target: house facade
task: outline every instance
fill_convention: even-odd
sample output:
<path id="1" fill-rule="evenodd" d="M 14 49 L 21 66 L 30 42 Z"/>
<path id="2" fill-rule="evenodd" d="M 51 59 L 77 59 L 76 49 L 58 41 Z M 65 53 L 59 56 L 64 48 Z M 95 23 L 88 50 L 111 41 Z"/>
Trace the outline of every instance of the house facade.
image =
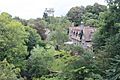
<path id="1" fill-rule="evenodd" d="M 92 47 L 92 39 L 93 35 L 96 30 L 97 29 L 89 26 L 80 25 L 82 26 L 74 27 L 69 27 L 69 40 L 73 42 L 74 44 L 78 45 L 82 45 L 84 49 L 85 48 L 89 48 Z"/>

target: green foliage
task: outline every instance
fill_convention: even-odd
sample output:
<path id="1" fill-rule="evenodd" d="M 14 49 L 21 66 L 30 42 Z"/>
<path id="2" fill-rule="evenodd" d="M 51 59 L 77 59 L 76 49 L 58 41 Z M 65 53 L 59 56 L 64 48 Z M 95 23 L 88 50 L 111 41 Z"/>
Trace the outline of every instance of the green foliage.
<path id="1" fill-rule="evenodd" d="M 86 25 L 88 25 L 94 27 L 100 27 L 98 26 L 99 22 L 99 21 L 95 19 L 88 19 L 90 20 L 86 20 Z"/>
<path id="2" fill-rule="evenodd" d="M 92 10 L 91 13 L 99 15 L 100 12 L 103 12 L 107 10 L 107 7 L 105 5 L 101 5 L 97 3 L 96 3 L 92 6 Z"/>
<path id="3" fill-rule="evenodd" d="M 81 24 L 81 21 L 83 21 L 85 25 L 96 27 L 99 27 L 98 23 L 99 24 L 98 18 L 99 20 L 99 14 L 102 12 L 107 11 L 107 7 L 105 5 L 101 5 L 97 3 L 96 2 L 93 6 L 89 5 L 84 8 L 83 6 L 81 7 L 72 7 L 67 14 L 67 16 L 70 21 L 75 23 L 76 26 L 77 24 L 77 26 Z"/>
<path id="4" fill-rule="evenodd" d="M 31 53 L 31 55 L 27 61 L 27 65 L 26 63 L 27 68 L 26 66 L 27 71 L 31 78 L 34 77 L 38 78 L 42 76 L 43 75 L 48 75 L 50 72 L 50 66 L 54 58 L 53 56 L 54 50 L 50 49 L 46 50 L 45 49 L 41 47 L 36 47 L 38 48 L 33 49 Z"/>
<path id="5" fill-rule="evenodd" d="M 48 14 L 44 12 L 43 17 L 47 22 L 48 16 Z"/>
<path id="6" fill-rule="evenodd" d="M 56 77 L 48 78 L 43 77 L 41 78 L 33 78 L 33 80 L 64 80 L 59 78 L 60 77 Z"/>
<path id="7" fill-rule="evenodd" d="M 109 61 L 111 65 L 112 66 L 108 66 L 109 68 L 110 69 L 106 70 L 106 76 L 107 74 L 106 78 L 110 80 L 119 80 L 120 78 L 120 66 L 119 68 L 120 64 L 120 56 L 118 55 L 114 56 L 114 57 L 109 59 Z"/>
<path id="8" fill-rule="evenodd" d="M 106 78 L 108 78 L 110 80 L 116 80 L 120 79 L 119 76 L 120 76 L 119 72 L 120 74 L 120 67 L 119 66 L 120 64 L 119 59 L 120 61 L 120 56 L 119 51 L 120 53 L 119 49 L 120 51 L 119 47 L 120 49 L 120 43 L 119 42 L 120 38 L 119 40 L 120 34 L 119 32 L 118 34 L 117 34 L 114 36 L 108 39 L 108 41 L 106 43 L 105 47 L 105 51 L 107 55 L 107 58 L 109 63 L 108 67 L 106 71 Z"/>
<path id="9" fill-rule="evenodd" d="M 45 40 L 46 38 L 46 33 L 45 35 L 46 30 L 45 32 L 45 27 L 47 27 L 47 22 L 46 22 L 43 20 L 39 18 L 35 19 L 32 19 L 28 20 L 28 24 L 27 25 L 37 30 L 37 32 L 40 36 L 42 40 Z"/>
<path id="10" fill-rule="evenodd" d="M 49 17 L 50 19 L 50 23 L 48 25 L 48 29 L 50 30 L 50 34 L 49 32 L 47 40 L 53 42 L 51 43 L 55 46 L 56 45 L 60 46 L 64 44 L 64 42 L 68 41 L 68 37 L 67 33 L 68 27 L 69 27 L 71 23 L 68 21 L 70 20 L 68 20 L 64 17 Z"/>
<path id="11" fill-rule="evenodd" d="M 30 33 L 28 34 L 28 38 L 26 42 L 26 46 L 28 47 L 27 51 L 29 52 L 37 45 L 42 43 L 40 42 L 42 42 L 40 37 L 39 34 L 38 35 L 36 30 L 31 28 L 28 26 L 27 26 L 26 27 L 25 26 L 26 32 Z"/>
<path id="12" fill-rule="evenodd" d="M 100 33 L 98 32 L 96 32 L 92 41 L 93 41 L 93 45 L 94 51 L 101 50 L 102 50 L 104 45 L 105 45 L 105 36 L 104 35 L 100 35 Z"/>
<path id="13" fill-rule="evenodd" d="M 54 44 L 61 45 L 63 45 L 64 42 L 68 41 L 68 37 L 66 33 L 64 32 L 59 31 L 55 31 L 51 33 L 50 40 L 54 42 Z"/>
<path id="14" fill-rule="evenodd" d="M 70 21 L 75 23 L 75 25 L 80 25 L 82 20 L 82 17 L 85 11 L 85 9 L 82 5 L 81 7 L 75 6 L 77 7 L 73 7 L 68 11 L 67 16 Z"/>
<path id="15" fill-rule="evenodd" d="M 71 55 L 80 55 L 84 53 L 84 48 L 83 50 L 82 46 L 78 45 L 80 46 L 74 45 L 65 45 L 61 48 L 66 51 L 71 52 Z"/>
<path id="16" fill-rule="evenodd" d="M 86 53 L 84 54 L 84 53 L 79 56 L 76 56 L 70 57 L 67 59 L 68 61 L 66 65 L 66 66 L 63 71 L 64 71 L 62 77 L 63 75 L 65 80 L 67 79 L 70 80 L 83 80 L 87 77 L 89 77 L 89 75 L 93 72 L 94 68 L 93 69 L 94 64 L 93 66 L 94 61 L 92 53 Z"/>
<path id="17" fill-rule="evenodd" d="M 87 7 L 86 5 L 86 10 L 85 8 L 86 12 L 83 17 L 83 21 L 85 24 L 86 25 L 92 26 L 95 27 L 101 27 L 102 24 L 99 22 L 99 19 L 100 13 L 107 11 L 107 7 L 105 5 L 101 5 L 97 3 L 96 3 L 92 6 L 88 5 Z"/>
<path id="18" fill-rule="evenodd" d="M 87 23 L 84 21 L 91 19 L 97 19 L 98 15 L 90 13 L 91 12 L 87 12 L 82 16 L 84 17 L 82 17 L 84 22 Z"/>
<path id="19" fill-rule="evenodd" d="M 28 23 L 27 20 L 19 18 L 20 17 L 17 17 L 13 18 L 13 19 L 20 22 L 25 26 L 27 26 Z"/>
<path id="20" fill-rule="evenodd" d="M 63 30 L 68 28 L 71 24 L 69 21 L 69 20 L 66 19 L 66 17 L 49 17 L 49 21 L 48 24 L 49 22 L 48 28 L 52 31 L 59 30 Z"/>
<path id="21" fill-rule="evenodd" d="M 95 3 L 92 7 L 91 5 L 86 6 L 85 10 L 87 11 L 85 12 L 92 13 L 94 15 L 99 15 L 100 12 L 103 12 L 107 10 L 107 6 L 98 4 L 99 3 Z"/>
<path id="22" fill-rule="evenodd" d="M 118 24 L 118 19 L 119 21 L 118 16 L 119 15 L 115 15 L 119 13 L 119 10 L 116 14 L 116 12 L 114 13 L 110 11 L 112 10 L 107 11 L 109 12 L 101 13 L 100 18 L 100 22 L 102 27 L 100 28 L 99 33 L 96 37 L 96 41 L 97 41 L 97 40 L 101 42 L 99 45 L 100 46 L 105 46 L 105 43 L 109 37 L 116 35 L 119 31 L 120 28 L 119 25 L 115 25 Z M 98 45 L 98 42 L 94 42 L 96 44 L 97 43 Z M 97 37 L 97 36 L 101 36 L 102 37 Z M 99 46 L 94 46 L 97 47 Z"/>
<path id="23" fill-rule="evenodd" d="M 101 75 L 93 73 L 91 73 L 89 78 L 85 78 L 85 80 L 104 80 Z"/>
<path id="24" fill-rule="evenodd" d="M 0 80 L 23 80 L 20 76 L 19 71 L 20 73 L 20 69 L 18 68 L 14 68 L 16 67 L 12 64 L 9 64 L 5 59 L 4 61 L 0 61 Z"/>
<path id="25" fill-rule="evenodd" d="M 0 15 L 0 80 L 22 80 L 21 75 L 25 79 L 28 80 L 119 80 L 120 78 L 120 53 L 119 55 L 120 49 L 120 4 L 119 0 L 106 0 L 108 1 L 109 9 L 107 10 L 106 6 L 95 3 L 93 6 L 87 6 L 85 9 L 83 6 L 79 7 L 75 7 L 71 8 L 67 15 L 67 18 L 65 17 L 48 17 L 45 13 L 43 17 L 43 19 L 38 18 L 36 19 L 25 20 L 18 18 L 17 17 L 13 19 L 12 16 L 5 12 Z M 84 50 L 81 46 L 69 45 L 64 45 L 64 42 L 68 41 L 67 29 L 71 24 L 69 21 L 76 23 L 74 24 L 79 26 L 82 20 L 86 25 L 97 27 L 99 27 L 98 31 L 95 35 L 94 39 L 93 40 L 94 54 L 93 52 L 88 50 Z M 49 42 L 45 44 L 43 40 L 47 39 L 46 38 L 45 32 L 47 28 L 51 31 L 47 34 Z M 58 51 L 57 52 L 54 48 L 55 45 L 59 45 L 57 46 L 60 47 Z M 68 17 L 69 20 L 67 20 Z"/>
<path id="26" fill-rule="evenodd" d="M 27 38 L 27 34 L 28 35 L 26 31 L 25 33 L 25 29 L 24 26 L 20 23 L 11 19 L 11 21 L 7 24 L 6 22 L 4 25 L 4 22 L 0 23 L 0 36 L 1 34 L 0 39 L 0 55 L 1 53 L 0 58 L 0 60 L 3 60 L 5 58 L 10 62 L 15 63 L 13 64 L 18 64 L 19 67 L 19 61 L 20 62 L 22 62 L 20 61 L 26 58 L 24 57 L 28 54 L 27 51 L 27 46 L 23 45 L 26 43 L 24 42 Z M 17 61 L 18 63 L 16 63 Z"/>
<path id="27" fill-rule="evenodd" d="M 0 18 L 0 22 L 6 24 L 10 24 L 8 23 L 12 20 L 12 16 L 9 14 L 5 12 L 3 12 L 2 14 L 1 12 Z"/>
<path id="28" fill-rule="evenodd" d="M 94 41 L 93 40 L 95 47 L 94 45 L 95 53 L 98 55 L 99 54 L 98 58 L 101 58 L 102 55 L 103 60 L 97 61 L 98 63 L 100 62 L 103 64 L 99 67 L 103 72 L 101 73 L 104 73 L 103 77 L 108 80 L 119 80 L 119 75 L 120 77 L 119 70 L 119 57 L 120 53 L 119 55 L 120 42 L 119 44 L 120 24 L 119 26 L 120 22 L 120 14 L 119 16 L 120 12 L 119 7 L 120 5 L 118 0 L 106 0 L 108 1 L 109 9 L 107 12 L 101 13 L 99 19 L 100 19 L 101 27 L 97 35 L 95 36 Z"/>
<path id="29" fill-rule="evenodd" d="M 115 55 L 119 55 L 120 50 L 119 52 L 120 48 L 119 50 L 120 46 L 120 33 L 119 33 L 114 36 L 108 39 L 106 43 L 105 50 L 108 52 L 109 56 L 114 57 Z"/>

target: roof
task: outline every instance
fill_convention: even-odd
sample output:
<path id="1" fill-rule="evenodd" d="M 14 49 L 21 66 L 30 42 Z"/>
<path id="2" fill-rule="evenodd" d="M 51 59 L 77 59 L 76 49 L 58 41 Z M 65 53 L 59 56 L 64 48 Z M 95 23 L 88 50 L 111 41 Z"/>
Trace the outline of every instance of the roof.
<path id="1" fill-rule="evenodd" d="M 96 31 L 96 28 L 88 26 L 81 27 L 79 26 L 77 27 L 71 27 L 69 28 L 70 32 L 72 31 L 76 33 L 80 33 L 81 30 L 83 30 L 83 36 L 82 40 L 87 41 L 88 41 L 88 42 L 92 40 L 93 33 Z M 72 35 L 71 37 L 74 39 L 80 40 L 79 39 L 79 37 L 77 36 Z M 71 32 L 70 34 L 72 34 Z"/>

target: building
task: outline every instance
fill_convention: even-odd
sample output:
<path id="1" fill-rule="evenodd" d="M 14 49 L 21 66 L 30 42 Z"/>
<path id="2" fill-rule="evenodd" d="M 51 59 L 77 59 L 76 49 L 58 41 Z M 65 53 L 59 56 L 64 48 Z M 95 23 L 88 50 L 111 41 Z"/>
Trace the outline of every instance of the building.
<path id="1" fill-rule="evenodd" d="M 71 40 L 74 44 L 78 45 L 82 45 L 84 49 L 85 48 L 89 48 L 92 47 L 92 40 L 93 34 L 96 30 L 97 29 L 89 26 L 80 25 L 82 26 L 74 27 L 69 27 L 69 36 L 70 42 Z"/>

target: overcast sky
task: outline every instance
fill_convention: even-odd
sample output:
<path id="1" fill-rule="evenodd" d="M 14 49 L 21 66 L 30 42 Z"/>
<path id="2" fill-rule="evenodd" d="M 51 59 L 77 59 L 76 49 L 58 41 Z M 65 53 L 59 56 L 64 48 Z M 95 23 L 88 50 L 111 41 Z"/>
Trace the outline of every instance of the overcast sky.
<path id="1" fill-rule="evenodd" d="M 42 17 L 43 13 L 46 7 L 47 8 L 54 8 L 55 10 L 55 16 L 64 16 L 68 11 L 71 7 L 79 6 L 83 5 L 84 6 L 88 5 L 92 5 L 96 2 L 100 4 L 106 4 L 105 0 L 0 0 L 0 12 L 7 12 L 14 16 L 18 16 L 25 19 L 33 18 Z"/>

